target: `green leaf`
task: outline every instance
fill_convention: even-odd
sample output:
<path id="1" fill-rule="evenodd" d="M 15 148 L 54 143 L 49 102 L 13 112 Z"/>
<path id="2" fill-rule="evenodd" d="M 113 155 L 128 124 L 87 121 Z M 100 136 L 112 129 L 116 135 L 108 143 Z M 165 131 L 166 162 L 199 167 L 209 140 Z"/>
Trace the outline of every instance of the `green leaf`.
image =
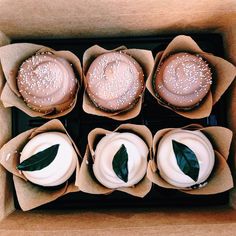
<path id="1" fill-rule="evenodd" d="M 172 140 L 172 144 L 174 152 L 176 157 L 177 163 L 179 167 L 182 171 L 196 182 L 198 179 L 199 173 L 199 169 L 200 169 L 198 160 L 195 154 L 190 148 L 185 145 L 174 140 Z"/>
<path id="2" fill-rule="evenodd" d="M 57 154 L 59 148 L 59 144 L 55 144 L 48 148 L 33 155 L 29 158 L 25 160 L 17 166 L 18 171 L 19 170 L 26 171 L 33 171 L 40 170 L 48 166 L 55 158 Z"/>
<path id="3" fill-rule="evenodd" d="M 112 163 L 113 169 L 116 174 L 119 178 L 125 182 L 128 182 L 128 155 L 127 150 L 124 144 L 122 144 L 120 148 L 114 156 Z"/>

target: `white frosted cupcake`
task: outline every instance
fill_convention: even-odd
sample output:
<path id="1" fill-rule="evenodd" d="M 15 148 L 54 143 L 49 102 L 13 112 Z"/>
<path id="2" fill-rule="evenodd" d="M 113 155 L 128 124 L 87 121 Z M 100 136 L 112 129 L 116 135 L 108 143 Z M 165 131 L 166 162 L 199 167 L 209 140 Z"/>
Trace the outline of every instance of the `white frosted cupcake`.
<path id="1" fill-rule="evenodd" d="M 178 129 L 174 129 L 163 136 L 158 145 L 156 159 L 157 157 L 157 166 L 159 170 L 161 177 L 167 182 L 172 185 L 176 187 L 183 188 L 187 188 L 196 186 L 200 186 L 207 180 L 211 173 L 214 166 L 215 161 L 215 157 L 214 152 L 212 145 L 206 136 L 199 130 L 193 131 Z"/>
<path id="2" fill-rule="evenodd" d="M 132 133 L 125 132 L 123 133 L 113 132 L 103 137 L 96 146 L 94 158 L 93 171 L 96 178 L 101 184 L 108 188 L 113 189 L 124 187 L 130 187 L 138 183 L 145 176 L 147 168 L 147 159 L 149 151 L 148 147 L 144 141 L 138 136 Z"/>
<path id="3" fill-rule="evenodd" d="M 22 170 L 23 175 L 31 182 L 38 185 L 50 187 L 51 186 L 57 186 L 67 181 L 71 176 L 75 170 L 77 163 L 77 155 L 74 149 L 70 140 L 66 134 L 58 132 L 46 132 L 38 135 L 31 139 L 24 147 L 21 153 L 20 160 L 20 165 L 18 165 L 18 169 Z"/>

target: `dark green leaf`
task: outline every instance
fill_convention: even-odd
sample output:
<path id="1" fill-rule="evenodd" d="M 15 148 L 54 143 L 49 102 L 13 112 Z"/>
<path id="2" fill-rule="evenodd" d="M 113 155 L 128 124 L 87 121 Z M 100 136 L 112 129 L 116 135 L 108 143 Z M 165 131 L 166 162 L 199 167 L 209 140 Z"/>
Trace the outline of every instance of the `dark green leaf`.
<path id="1" fill-rule="evenodd" d="M 127 150 L 124 144 L 122 144 L 120 148 L 114 156 L 112 163 L 114 172 L 115 172 L 118 177 L 125 182 L 128 182 L 128 155 Z"/>
<path id="2" fill-rule="evenodd" d="M 177 160 L 178 165 L 182 171 L 196 182 L 198 180 L 199 172 L 199 164 L 196 156 L 194 152 L 189 148 L 185 145 L 174 140 L 172 140 L 173 149 Z"/>
<path id="3" fill-rule="evenodd" d="M 59 146 L 59 144 L 55 144 L 57 145 L 53 145 L 50 147 L 31 156 L 31 157 L 25 160 L 17 166 L 18 171 L 19 170 L 26 171 L 33 171 L 40 170 L 44 168 L 50 164 L 55 158 L 57 154 Z"/>

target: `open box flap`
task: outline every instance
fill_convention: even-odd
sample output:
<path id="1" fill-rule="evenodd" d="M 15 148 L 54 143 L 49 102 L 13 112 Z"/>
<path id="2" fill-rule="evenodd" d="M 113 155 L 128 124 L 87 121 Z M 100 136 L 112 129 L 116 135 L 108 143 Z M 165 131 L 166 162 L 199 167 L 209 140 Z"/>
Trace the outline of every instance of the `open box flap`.
<path id="1" fill-rule="evenodd" d="M 154 35 L 161 33 L 169 34 L 174 32 L 183 33 L 187 31 L 202 31 L 220 29 L 232 23 L 235 18 L 236 7 L 235 0 L 213 0 L 215 1 L 203 0 L 199 1 L 195 0 L 189 1 L 177 0 L 173 1 L 169 0 L 156 0 L 146 1 L 142 0 L 137 2 L 124 0 L 117 1 L 111 0 L 90 1 L 82 0 L 79 1 L 71 0 L 69 5 L 65 0 L 43 0 L 35 2 L 27 0 L 15 1 L 13 5 L 9 0 L 1 1 L 0 29 L 12 38 L 44 38 L 87 37 L 100 37 L 146 35 Z"/>
<path id="2" fill-rule="evenodd" d="M 233 165 L 231 169 L 234 173 L 233 172 L 234 183 L 236 183 L 236 173 L 235 175 L 236 169 L 236 108 L 236 81 L 235 79 L 233 83 L 230 87 L 229 92 L 227 98 L 227 120 L 228 126 L 233 132 L 233 136 L 231 148 L 231 152 L 229 158 L 234 161 L 232 161 L 232 165 Z M 225 30 L 224 36 L 225 50 L 227 58 L 231 60 L 234 65 L 236 65 L 236 20 L 231 22 L 233 23 L 232 24 L 228 26 Z M 235 187 L 231 190 L 230 195 L 230 204 L 235 210 L 236 208 L 236 187 Z"/>
<path id="3" fill-rule="evenodd" d="M 13 190 L 12 175 L 10 174 L 0 165 L 0 220 L 2 219 L 15 210 L 15 208 L 13 198 Z M 0 101 L 0 124 L 4 124 L 5 125 L 1 125 L 0 140 L 0 147 L 2 147 L 11 137 L 11 110 L 9 109 L 5 109 Z M 10 41 L 7 37 L 7 36 L 0 32 L 0 46 L 6 45 L 10 43 Z M 4 83 L 4 77 L 2 71 L 0 67 L 0 91 L 2 90 Z"/>
<path id="4" fill-rule="evenodd" d="M 37 210 L 26 212 L 17 211 L 6 219 L 0 223 L 0 235 L 15 235 L 17 231 L 17 236 L 38 235 L 82 235 L 111 235 L 115 236 L 124 235 L 157 235 L 180 236 L 188 236 L 203 235 L 212 236 L 219 235 L 224 236 L 235 235 L 236 223 L 236 211 L 226 207 L 199 207 L 193 211 L 193 209 L 188 207 L 182 208 L 171 208 L 151 209 L 152 208 L 130 209 L 125 208 L 117 209 L 102 209 L 80 210 Z"/>

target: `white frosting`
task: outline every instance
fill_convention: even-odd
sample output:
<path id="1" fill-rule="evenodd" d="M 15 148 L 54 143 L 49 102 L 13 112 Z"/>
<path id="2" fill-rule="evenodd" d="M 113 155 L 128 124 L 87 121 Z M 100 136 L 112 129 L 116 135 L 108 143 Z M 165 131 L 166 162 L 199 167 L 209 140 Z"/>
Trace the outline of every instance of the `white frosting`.
<path id="1" fill-rule="evenodd" d="M 207 138 L 202 132 L 198 131 L 193 131 L 183 130 L 178 129 L 170 132 L 165 135 L 161 140 L 158 146 L 157 155 L 157 165 L 161 175 L 164 180 L 174 186 L 184 188 L 199 184 L 203 182 L 208 178 L 212 171 L 214 164 L 215 160 L 214 151 L 212 146 L 210 142 Z M 174 153 L 172 144 L 172 140 L 185 144 L 188 147 L 194 152 L 198 160 L 200 168 L 197 182 L 185 174 L 179 167 Z"/>
<path id="2" fill-rule="evenodd" d="M 144 141 L 138 136 L 134 134 L 130 133 L 114 133 L 109 134 L 102 138 L 97 145 L 95 152 L 95 158 L 93 166 L 94 175 L 100 183 L 108 188 L 112 188 L 128 187 L 132 186 L 136 184 L 143 178 L 146 173 L 147 165 L 148 148 Z M 113 158 L 114 156 L 120 148 L 122 144 L 126 147 L 128 155 L 128 180 L 129 181 L 125 182 L 118 177 L 114 171 L 112 165 Z"/>
<path id="3" fill-rule="evenodd" d="M 49 132 L 45 133 L 41 133 L 33 138 L 27 143 L 23 149 L 21 154 L 20 161 L 21 162 L 27 159 L 33 155 L 48 148 L 53 145 L 59 144 L 58 152 L 54 160 L 46 167 L 40 170 L 32 171 L 23 171 L 24 176 L 30 181 L 38 185 L 45 186 L 56 186 L 61 184 L 68 180 L 75 170 L 77 162 L 77 155 L 74 149 L 70 140 L 67 135 L 59 132 Z"/>

